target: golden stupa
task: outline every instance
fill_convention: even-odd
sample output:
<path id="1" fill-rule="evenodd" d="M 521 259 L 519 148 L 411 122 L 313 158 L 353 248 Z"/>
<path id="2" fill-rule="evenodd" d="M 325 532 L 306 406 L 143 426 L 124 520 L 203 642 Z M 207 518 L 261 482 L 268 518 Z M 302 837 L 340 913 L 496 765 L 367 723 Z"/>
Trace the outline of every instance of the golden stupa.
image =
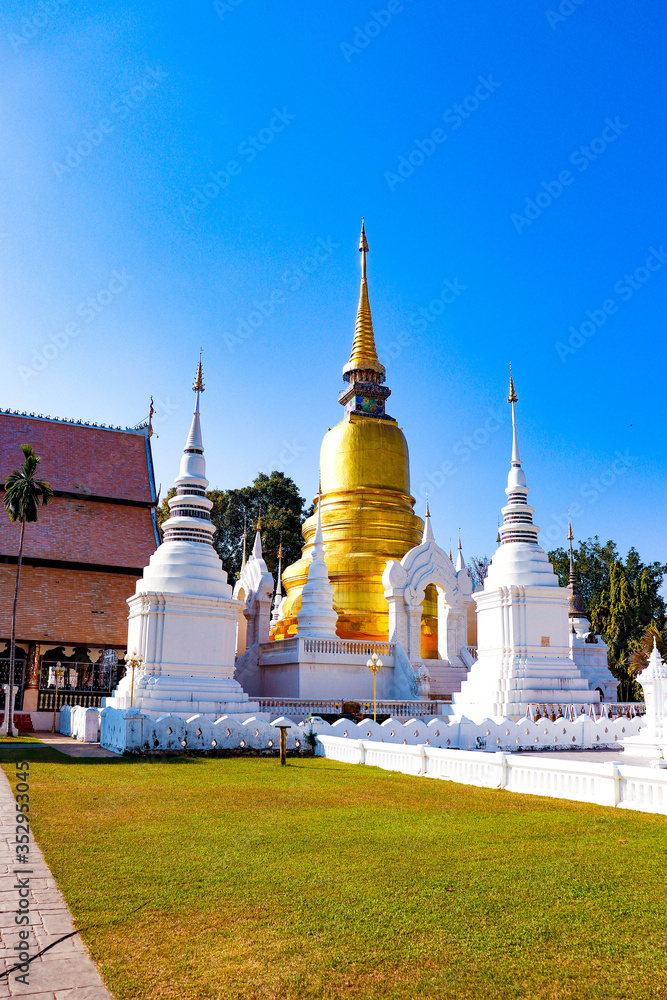
<path id="1" fill-rule="evenodd" d="M 385 413 L 385 402 L 391 391 L 385 386 L 385 369 L 377 357 L 366 279 L 366 256 L 368 248 L 362 220 L 361 241 L 361 285 L 354 337 L 349 361 L 343 369 L 343 378 L 348 384 L 338 399 L 345 408 L 345 417 L 323 437 L 320 460 L 322 527 L 329 578 L 334 590 L 334 607 L 338 615 L 337 633 L 341 638 L 381 640 L 388 639 L 388 607 L 381 578 L 388 559 L 401 559 L 408 550 L 422 541 L 423 521 L 413 513 L 414 499 L 410 494 L 408 445 L 396 421 Z M 282 577 L 287 596 L 280 622 L 275 626 L 271 637 L 278 639 L 296 634 L 302 589 L 306 581 L 316 526 L 315 514 L 304 523 L 302 558 L 285 570 Z"/>

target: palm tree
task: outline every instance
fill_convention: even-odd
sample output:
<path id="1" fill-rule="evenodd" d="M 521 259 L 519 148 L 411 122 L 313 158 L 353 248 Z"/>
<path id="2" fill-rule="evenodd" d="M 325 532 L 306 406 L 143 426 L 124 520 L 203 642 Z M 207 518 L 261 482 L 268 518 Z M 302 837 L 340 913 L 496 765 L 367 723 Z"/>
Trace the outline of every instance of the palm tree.
<path id="1" fill-rule="evenodd" d="M 27 522 L 35 522 L 40 501 L 44 507 L 53 496 L 53 491 L 46 481 L 34 477 L 41 458 L 34 453 L 32 446 L 23 443 L 21 447 L 25 460 L 21 468 L 11 472 L 5 483 L 4 505 L 12 522 L 21 521 L 21 530 L 13 606 L 10 651 L 9 684 L 9 696 L 6 708 L 7 718 L 7 736 L 13 736 L 13 709 L 15 654 L 16 619 L 20 577 L 23 553 L 25 526 Z"/>

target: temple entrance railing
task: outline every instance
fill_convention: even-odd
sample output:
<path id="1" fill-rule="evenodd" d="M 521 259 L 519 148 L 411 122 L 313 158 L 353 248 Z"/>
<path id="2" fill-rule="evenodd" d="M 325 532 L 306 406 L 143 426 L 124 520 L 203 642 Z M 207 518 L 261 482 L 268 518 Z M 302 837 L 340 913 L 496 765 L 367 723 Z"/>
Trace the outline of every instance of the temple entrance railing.
<path id="1" fill-rule="evenodd" d="M 58 681 L 56 697 L 56 675 L 57 663 L 49 663 L 40 665 L 37 711 L 51 711 L 55 706 L 58 710 L 64 705 L 79 705 L 85 707 L 99 707 L 103 697 L 109 697 L 124 673 L 124 664 L 104 663 L 92 663 L 77 661 L 60 661 L 62 679 Z"/>

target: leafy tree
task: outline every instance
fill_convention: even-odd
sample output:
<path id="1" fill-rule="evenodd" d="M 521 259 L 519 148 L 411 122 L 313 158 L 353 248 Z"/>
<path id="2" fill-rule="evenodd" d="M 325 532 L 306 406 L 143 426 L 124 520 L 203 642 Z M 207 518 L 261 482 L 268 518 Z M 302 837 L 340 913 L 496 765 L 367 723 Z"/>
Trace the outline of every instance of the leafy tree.
<path id="1" fill-rule="evenodd" d="M 13 716 L 16 620 L 20 578 L 23 554 L 25 529 L 26 523 L 36 522 L 39 505 L 45 506 L 53 496 L 53 491 L 47 482 L 34 477 L 41 458 L 35 454 L 31 446 L 24 443 L 21 447 L 25 460 L 22 466 L 9 474 L 5 483 L 5 494 L 3 502 L 11 521 L 21 523 L 19 547 L 13 604 L 10 649 L 9 684 L 8 703 L 5 710 L 7 714 L 7 736 L 13 736 Z"/>
<path id="2" fill-rule="evenodd" d="M 213 503 L 211 518 L 217 529 L 213 542 L 232 585 L 237 581 L 242 563 L 244 520 L 247 526 L 247 556 L 251 552 L 259 516 L 261 511 L 261 535 L 264 559 L 270 572 L 277 577 L 277 554 L 282 532 L 283 568 L 297 560 L 301 555 L 303 521 L 314 512 L 312 505 L 306 510 L 306 503 L 293 480 L 275 469 L 270 476 L 259 474 L 250 486 L 234 490 L 209 490 L 206 495 Z M 168 499 L 175 495 L 175 490 L 171 489 L 157 510 L 158 524 L 162 525 L 169 515 Z"/>
<path id="3" fill-rule="evenodd" d="M 478 557 L 474 556 L 468 560 L 467 567 L 474 587 L 478 586 L 483 586 L 491 560 L 489 557 L 485 556 Z"/>
<path id="4" fill-rule="evenodd" d="M 660 636 L 664 627 L 665 603 L 660 591 L 667 565 L 657 562 L 643 564 L 636 549 L 631 547 L 624 563 L 613 540 L 602 544 L 597 536 L 582 543 L 573 552 L 580 589 L 593 629 L 604 637 L 609 646 L 608 663 L 613 676 L 619 680 L 621 700 L 632 700 L 642 697 L 636 681 L 640 661 L 634 654 L 640 653 L 647 630 L 654 630 Z M 566 586 L 569 578 L 569 553 L 561 547 L 549 554 L 562 586 Z"/>

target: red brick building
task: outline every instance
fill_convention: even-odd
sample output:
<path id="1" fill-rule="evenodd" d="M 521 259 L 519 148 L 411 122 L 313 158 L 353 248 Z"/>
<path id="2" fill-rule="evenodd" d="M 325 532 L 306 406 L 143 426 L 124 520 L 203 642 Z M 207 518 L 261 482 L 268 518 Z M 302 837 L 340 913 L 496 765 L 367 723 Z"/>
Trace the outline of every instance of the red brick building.
<path id="1" fill-rule="evenodd" d="M 42 460 L 38 472 L 54 490 L 54 499 L 38 513 L 38 521 L 26 526 L 17 618 L 18 674 L 24 677 L 23 709 L 49 708 L 53 703 L 53 666 L 59 661 L 66 669 L 63 696 L 76 691 L 85 696 L 66 700 L 93 704 L 115 678 L 109 668 L 115 650 L 119 659 L 124 656 L 127 632 L 127 598 L 133 594 L 136 580 L 160 541 L 155 518 L 156 494 L 148 429 L 117 429 L 0 411 L 0 491 L 9 473 L 24 462 L 20 444 L 29 443 Z M 20 525 L 11 521 L 3 508 L 0 512 L 0 662 L 8 657 Z"/>

